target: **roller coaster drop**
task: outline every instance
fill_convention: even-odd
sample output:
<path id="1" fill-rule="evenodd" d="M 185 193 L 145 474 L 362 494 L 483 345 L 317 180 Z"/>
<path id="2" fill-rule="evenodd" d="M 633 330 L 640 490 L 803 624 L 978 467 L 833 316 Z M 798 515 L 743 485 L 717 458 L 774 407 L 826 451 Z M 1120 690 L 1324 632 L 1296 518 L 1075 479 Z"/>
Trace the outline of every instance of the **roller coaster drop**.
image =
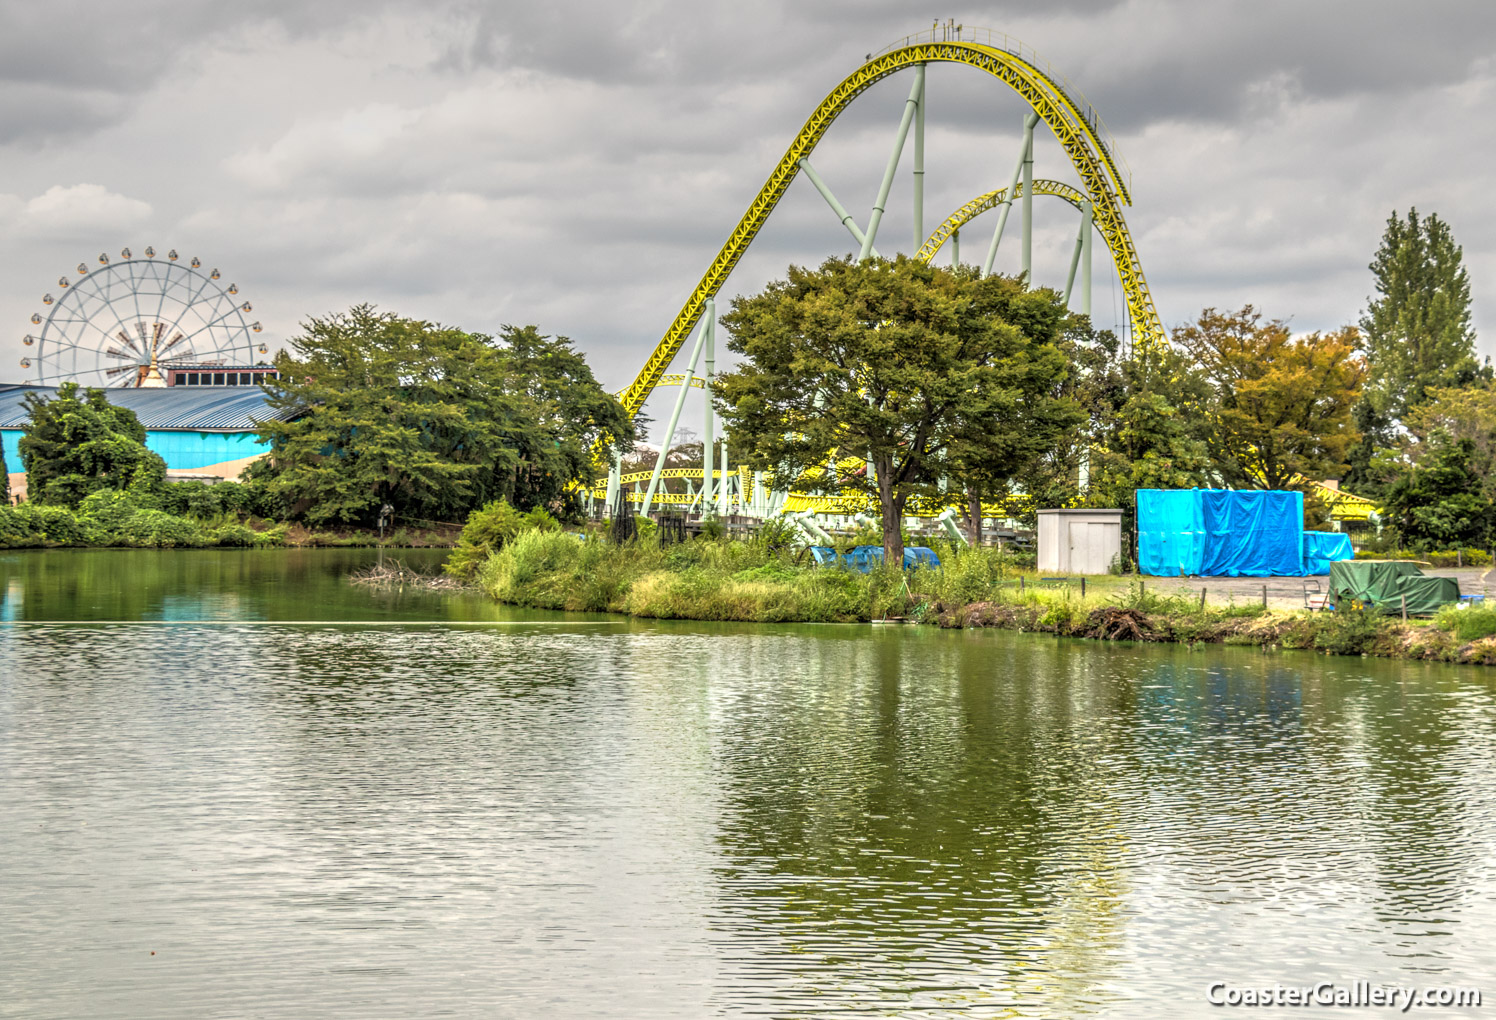
<path id="1" fill-rule="evenodd" d="M 655 387 L 681 387 L 665 436 L 669 446 L 689 387 L 712 389 L 716 294 L 796 177 L 802 171 L 857 242 L 860 259 L 878 255 L 874 245 L 906 141 L 913 130 L 913 239 L 917 258 L 929 263 L 947 243 L 958 263 L 960 228 L 984 211 L 999 210 L 981 270 L 990 275 L 1013 203 L 1020 204 L 1020 267 L 1026 277 L 1031 272 L 1032 202 L 1034 195 L 1056 196 L 1079 209 L 1080 223 L 1064 294 L 1068 303 L 1080 272 L 1080 312 L 1090 314 L 1092 236 L 1099 231 L 1110 252 L 1125 296 L 1133 350 L 1144 349 L 1167 342 L 1121 209 L 1130 203 L 1130 178 L 1098 116 L 1080 93 L 1021 43 L 1002 33 L 947 24 L 905 39 L 873 56 L 832 90 L 807 120 L 632 383 L 619 396 L 630 414 L 637 415 Z M 1028 103 L 1022 146 L 1006 187 L 983 194 L 957 209 L 926 238 L 923 233 L 925 69 L 931 63 L 961 64 L 983 71 L 1007 85 Z M 766 491 L 759 473 L 726 471 L 726 442 L 721 469 L 712 465 L 715 448 L 711 404 L 707 399 L 703 469 L 666 469 L 663 449 L 654 471 L 622 475 L 616 460 L 605 487 L 588 494 L 613 506 L 620 498 L 641 504 L 641 512 L 666 504 L 761 516 L 782 512 L 849 514 L 864 508 L 858 499 Z M 879 80 L 909 68 L 914 79 L 865 231 L 849 214 L 809 163 L 810 155 L 833 121 L 859 96 Z M 1033 133 L 1041 121 L 1054 133 L 1080 179 L 1081 187 L 1033 178 Z M 694 328 L 698 335 L 685 373 L 665 374 Z M 673 476 L 687 479 L 687 493 L 662 492 L 660 482 Z M 705 353 L 704 379 L 695 373 Z"/>

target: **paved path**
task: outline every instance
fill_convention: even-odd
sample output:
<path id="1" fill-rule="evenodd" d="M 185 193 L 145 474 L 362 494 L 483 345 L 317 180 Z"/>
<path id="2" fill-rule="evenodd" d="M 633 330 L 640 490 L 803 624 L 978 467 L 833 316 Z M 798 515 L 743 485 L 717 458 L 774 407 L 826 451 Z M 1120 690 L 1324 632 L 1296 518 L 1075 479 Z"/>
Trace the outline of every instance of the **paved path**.
<path id="1" fill-rule="evenodd" d="M 1280 577 L 1271 578 L 1221 577 L 1189 578 L 1143 578 L 1149 589 L 1169 594 L 1185 594 L 1197 599 L 1203 587 L 1210 603 L 1261 603 L 1266 585 L 1268 607 L 1276 609 L 1301 609 L 1305 607 L 1305 588 L 1312 596 L 1324 594 L 1328 588 L 1328 576 L 1304 578 Z M 1488 581 L 1496 581 L 1496 568 L 1424 568 L 1425 574 L 1458 578 L 1461 594 L 1485 594 L 1496 597 L 1496 591 L 1488 591 Z"/>

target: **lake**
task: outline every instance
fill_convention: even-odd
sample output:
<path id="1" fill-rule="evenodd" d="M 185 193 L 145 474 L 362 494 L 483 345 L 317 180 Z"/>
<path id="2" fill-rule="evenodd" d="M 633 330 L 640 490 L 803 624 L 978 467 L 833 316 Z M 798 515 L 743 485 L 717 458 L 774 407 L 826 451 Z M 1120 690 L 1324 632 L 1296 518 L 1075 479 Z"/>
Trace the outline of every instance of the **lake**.
<path id="1" fill-rule="evenodd" d="M 1240 649 L 1109 645 L 1019 634 L 910 627 L 707 625 L 511 610 L 474 595 L 365 591 L 345 581 L 375 550 L 98 551 L 0 553 L 0 1018 L 177 1018 L 1009 1016 L 1193 1017 L 1209 1012 L 1206 988 L 1355 982 L 1480 988 L 1496 965 L 1496 670 Z M 1347 1010 L 1311 1007 L 1296 1016 L 1346 1016 Z M 429 566 L 431 552 L 385 554 Z"/>

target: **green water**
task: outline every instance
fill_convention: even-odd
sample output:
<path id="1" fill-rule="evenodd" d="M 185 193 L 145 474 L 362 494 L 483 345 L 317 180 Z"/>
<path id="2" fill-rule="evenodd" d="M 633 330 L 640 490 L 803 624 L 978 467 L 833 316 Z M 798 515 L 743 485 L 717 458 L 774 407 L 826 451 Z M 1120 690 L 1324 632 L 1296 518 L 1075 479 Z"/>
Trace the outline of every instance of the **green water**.
<path id="1" fill-rule="evenodd" d="M 0 1017 L 395 1017 L 1202 1016 L 1209 983 L 1311 985 L 1319 980 L 1481 988 L 1496 961 L 1496 672 L 1240 650 L 1113 646 L 1023 635 L 916 628 L 719 626 L 517 612 L 472 596 L 367 592 L 344 581 L 373 551 L 28 552 L 0 557 Z M 1309 1008 L 1295 1016 L 1387 1015 L 1388 1011 Z"/>

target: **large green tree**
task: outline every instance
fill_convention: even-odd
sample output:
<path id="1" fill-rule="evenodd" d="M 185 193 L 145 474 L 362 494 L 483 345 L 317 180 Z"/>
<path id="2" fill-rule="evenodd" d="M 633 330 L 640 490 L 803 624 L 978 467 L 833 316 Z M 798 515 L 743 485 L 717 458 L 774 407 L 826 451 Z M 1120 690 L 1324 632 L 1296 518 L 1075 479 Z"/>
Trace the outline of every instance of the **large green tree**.
<path id="1" fill-rule="evenodd" d="M 1474 466 L 1474 443 L 1469 438 L 1455 439 L 1440 430 L 1428 439 L 1428 455 L 1420 465 L 1401 473 L 1386 495 L 1383 510 L 1390 525 L 1404 544 L 1414 548 L 1429 548 L 1489 545 L 1496 519 L 1491 498 L 1483 493 L 1484 480 Z"/>
<path id="2" fill-rule="evenodd" d="M 728 347 L 746 360 L 717 380 L 719 403 L 740 456 L 756 469 L 774 471 L 777 485 L 871 497 L 881 509 L 885 558 L 899 563 L 904 555 L 899 525 L 911 498 L 948 499 L 942 486 L 976 495 L 999 495 L 1022 468 L 1082 417 L 1075 404 L 1057 393 L 1068 367 L 1058 342 L 1067 315 L 1057 295 L 1050 290 L 1028 291 L 1014 278 L 982 277 L 973 269 L 942 270 L 902 257 L 894 261 L 832 258 L 815 270 L 797 267 L 758 295 L 738 298 L 722 321 L 730 337 Z M 869 470 L 839 471 L 829 466 L 835 458 L 866 458 Z"/>
<path id="3" fill-rule="evenodd" d="M 100 388 L 81 390 L 76 383 L 66 382 L 50 399 L 32 391 L 23 400 L 30 421 L 18 444 L 27 479 L 28 500 L 76 507 L 88 494 L 103 489 L 158 489 L 165 477 L 165 460 L 145 446 L 146 432 L 133 411 L 110 403 Z"/>
<path id="4" fill-rule="evenodd" d="M 1085 501 L 1091 504 L 1131 508 L 1135 490 L 1142 488 L 1169 489 L 1210 485 L 1213 473 L 1204 408 L 1211 402 L 1208 382 L 1193 361 L 1171 348 L 1141 353 L 1123 365 L 1124 386 L 1109 417 L 1097 423 L 1090 451 L 1090 490 Z"/>
<path id="5" fill-rule="evenodd" d="M 1455 243 L 1450 227 L 1434 213 L 1423 219 L 1411 208 L 1404 219 L 1390 215 L 1380 246 L 1370 265 L 1378 297 L 1372 298 L 1361 322 L 1368 357 L 1367 395 L 1381 398 L 1385 410 L 1399 422 L 1408 410 L 1424 402 L 1429 388 L 1465 385 L 1474 379 L 1478 370 L 1468 274 L 1462 264 L 1462 248 Z"/>
<path id="6" fill-rule="evenodd" d="M 1363 397 L 1356 407 L 1354 424 L 1363 437 L 1349 452 L 1348 486 L 1375 495 L 1392 480 L 1376 463 L 1378 453 L 1395 444 L 1407 416 L 1427 400 L 1431 389 L 1465 386 L 1490 372 L 1477 364 L 1469 278 L 1462 261 L 1462 251 L 1448 225 L 1435 214 L 1422 218 L 1414 208 L 1401 218 L 1395 211 L 1389 217 L 1378 249 L 1370 265 L 1377 295 L 1370 300 L 1360 323 L 1367 355 L 1368 377 Z"/>
<path id="7" fill-rule="evenodd" d="M 1295 338 L 1282 320 L 1266 320 L 1250 305 L 1230 314 L 1207 308 L 1196 321 L 1175 331 L 1174 340 L 1194 360 L 1210 388 L 1204 413 L 1209 420 L 1208 443 L 1215 468 L 1224 482 L 1235 487 L 1277 489 L 1303 487 L 1298 475 L 1308 480 L 1344 477 L 1346 453 L 1358 437 L 1351 414 L 1360 395 L 1366 368 L 1358 351 L 1358 332 L 1351 326 L 1328 334 L 1312 333 Z"/>
<path id="8" fill-rule="evenodd" d="M 260 422 L 260 436 L 272 447 L 269 459 L 253 471 L 300 516 L 312 522 L 371 522 L 385 502 L 409 520 L 453 521 L 493 499 L 503 498 L 522 509 L 540 505 L 565 512 L 572 504 L 566 486 L 590 474 L 590 444 L 604 436 L 625 447 L 633 441 L 632 425 L 619 403 L 603 391 L 566 337 L 546 337 L 533 327 L 505 327 L 497 339 L 377 311 L 364 304 L 344 313 L 309 320 L 276 363 L 281 379 L 267 383 L 271 406 L 289 413 L 291 420 Z"/>

